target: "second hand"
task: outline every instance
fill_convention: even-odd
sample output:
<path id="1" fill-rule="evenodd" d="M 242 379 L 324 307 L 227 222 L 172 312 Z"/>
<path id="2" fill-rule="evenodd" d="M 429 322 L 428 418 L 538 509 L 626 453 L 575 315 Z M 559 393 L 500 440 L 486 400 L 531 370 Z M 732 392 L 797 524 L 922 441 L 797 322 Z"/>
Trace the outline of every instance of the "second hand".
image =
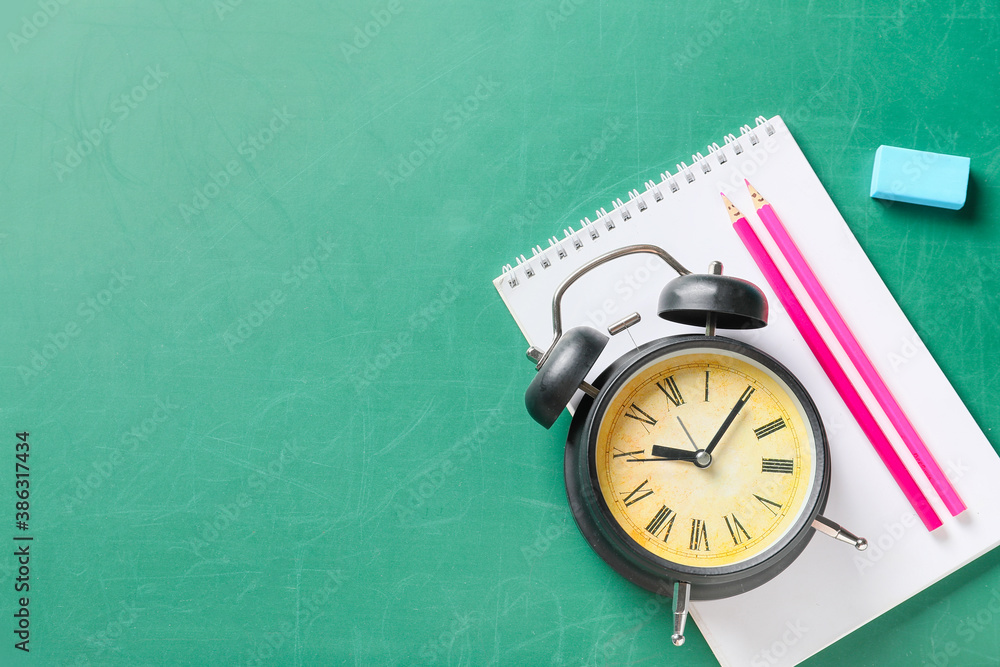
<path id="1" fill-rule="evenodd" d="M 696 451 L 699 449 L 697 445 L 683 423 L 680 418 L 680 416 L 677 416 L 677 419 L 681 427 Z"/>

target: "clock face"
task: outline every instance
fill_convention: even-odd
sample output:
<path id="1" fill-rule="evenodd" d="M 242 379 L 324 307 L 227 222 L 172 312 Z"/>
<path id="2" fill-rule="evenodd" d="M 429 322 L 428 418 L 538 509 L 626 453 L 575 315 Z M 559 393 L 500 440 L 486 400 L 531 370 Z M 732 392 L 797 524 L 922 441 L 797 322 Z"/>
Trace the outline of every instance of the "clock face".
<path id="1" fill-rule="evenodd" d="M 659 357 L 637 368 L 609 399 L 599 425 L 593 452 L 593 473 L 606 511 L 615 525 L 640 548 L 668 562 L 691 568 L 714 568 L 756 562 L 788 540 L 801 515 L 810 509 L 817 468 L 817 445 L 814 431 L 797 396 L 773 369 L 735 351 L 711 348 L 689 348 Z M 717 439 L 710 456 L 695 460 L 695 452 L 708 448 Z"/>

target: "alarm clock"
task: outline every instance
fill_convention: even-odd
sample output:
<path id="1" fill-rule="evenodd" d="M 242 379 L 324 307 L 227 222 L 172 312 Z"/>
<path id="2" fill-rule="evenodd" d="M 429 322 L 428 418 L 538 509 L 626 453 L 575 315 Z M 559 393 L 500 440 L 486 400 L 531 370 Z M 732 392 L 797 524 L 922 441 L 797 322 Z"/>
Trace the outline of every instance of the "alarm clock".
<path id="1" fill-rule="evenodd" d="M 528 348 L 537 371 L 524 396 L 529 415 L 549 429 L 579 389 L 584 393 L 570 424 L 564 459 L 566 490 L 576 524 L 594 551 L 617 572 L 640 587 L 673 597 L 673 644 L 682 645 L 689 600 L 726 598 L 758 587 L 781 573 L 803 551 L 816 530 L 863 550 L 868 542 L 823 516 L 830 488 L 831 467 L 829 445 L 818 410 L 801 383 L 776 359 L 747 343 L 715 334 L 717 329 L 754 329 L 767 325 L 767 298 L 755 284 L 722 274 L 722 264 L 714 261 L 706 274 L 692 274 L 659 246 L 634 244 L 601 255 L 575 271 L 558 286 L 552 298 L 554 340 L 546 351 Z M 642 320 L 637 312 L 608 327 L 608 335 L 585 325 L 562 331 L 561 299 L 569 287 L 592 269 L 618 258 L 639 253 L 655 254 L 680 274 L 666 285 L 659 296 L 658 316 L 678 324 L 699 327 L 703 332 L 668 336 L 643 344 L 612 362 L 592 384 L 585 381 L 611 337 Z"/>

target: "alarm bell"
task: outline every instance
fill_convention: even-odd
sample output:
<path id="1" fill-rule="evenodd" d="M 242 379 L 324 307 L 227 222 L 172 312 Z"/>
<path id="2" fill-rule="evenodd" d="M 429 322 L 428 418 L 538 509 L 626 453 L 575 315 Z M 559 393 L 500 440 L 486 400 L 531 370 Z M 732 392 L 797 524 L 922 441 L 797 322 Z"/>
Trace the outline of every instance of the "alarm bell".
<path id="1" fill-rule="evenodd" d="M 581 326 L 569 330 L 553 345 L 546 361 L 539 369 L 526 391 L 525 402 L 528 411 L 532 418 L 546 428 L 550 428 L 579 388 L 607 345 L 609 338 L 592 327 Z"/>
<path id="2" fill-rule="evenodd" d="M 658 305 L 658 313 L 661 318 L 681 324 L 703 327 L 714 317 L 716 327 L 726 329 L 754 329 L 763 327 L 767 324 L 768 307 L 766 298 L 760 289 L 752 283 L 735 277 L 710 274 L 690 274 L 677 277 L 665 286 L 660 295 Z"/>

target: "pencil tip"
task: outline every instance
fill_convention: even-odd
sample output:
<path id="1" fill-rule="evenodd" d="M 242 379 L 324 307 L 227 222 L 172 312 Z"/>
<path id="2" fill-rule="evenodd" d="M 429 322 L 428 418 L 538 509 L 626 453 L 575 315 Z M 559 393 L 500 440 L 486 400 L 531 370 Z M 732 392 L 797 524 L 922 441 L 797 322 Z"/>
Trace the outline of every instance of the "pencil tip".
<path id="1" fill-rule="evenodd" d="M 755 208 L 759 210 L 760 208 L 768 203 L 760 194 L 752 184 L 745 177 L 744 181 L 751 196 L 751 200 L 753 201 Z"/>
<path id="2" fill-rule="evenodd" d="M 731 222 L 734 223 L 742 217 L 742 215 L 738 209 L 728 198 L 723 192 L 719 192 L 727 209 Z"/>

